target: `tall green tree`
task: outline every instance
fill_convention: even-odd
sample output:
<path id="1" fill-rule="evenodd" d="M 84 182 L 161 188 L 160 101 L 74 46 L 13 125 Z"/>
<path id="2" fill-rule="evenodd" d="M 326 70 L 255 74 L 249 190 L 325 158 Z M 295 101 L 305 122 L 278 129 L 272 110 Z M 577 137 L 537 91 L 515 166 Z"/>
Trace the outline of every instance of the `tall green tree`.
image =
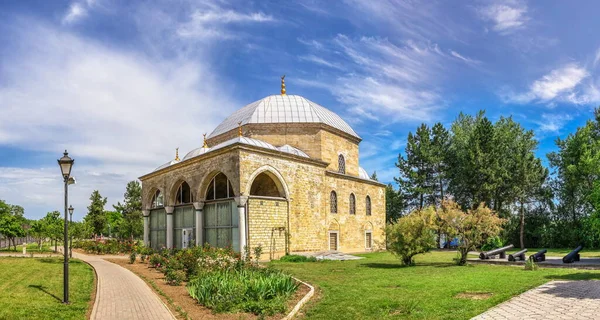
<path id="1" fill-rule="evenodd" d="M 404 205 L 402 197 L 398 190 L 395 190 L 392 184 L 388 184 L 385 189 L 386 195 L 386 223 L 390 224 L 396 222 L 401 216 L 402 218 L 402 213 L 404 209 Z"/>
<path id="2" fill-rule="evenodd" d="M 408 135 L 407 144 L 405 148 L 405 157 L 401 153 L 398 157 L 398 161 L 396 164 L 400 173 L 400 177 L 394 179 L 398 184 L 408 207 L 419 210 L 434 202 L 432 195 L 434 190 L 433 182 L 434 178 L 434 169 L 431 160 L 432 147 L 431 134 L 431 130 L 425 123 L 416 129 L 414 136 L 411 131 Z"/>
<path id="3" fill-rule="evenodd" d="M 572 246 L 582 243 L 587 246 L 599 246 L 598 232 L 590 229 L 596 224 L 595 222 L 600 216 L 596 213 L 600 207 L 596 190 L 600 189 L 599 183 L 600 177 L 600 109 L 596 109 L 594 113 L 594 119 L 587 121 L 584 126 L 577 128 L 576 132 L 570 134 L 564 139 L 557 138 L 556 143 L 559 150 L 548 154 L 553 176 L 552 185 L 558 204 L 555 214 L 555 220 L 562 230 L 560 234 L 563 238 L 559 242 Z"/>
<path id="4" fill-rule="evenodd" d="M 7 238 L 9 242 L 9 248 L 12 241 L 15 251 L 16 249 L 16 238 L 24 236 L 25 234 L 23 227 L 25 220 L 23 216 L 24 212 L 23 208 L 17 205 L 11 205 L 0 199 L 0 234 Z"/>
<path id="5" fill-rule="evenodd" d="M 128 237 L 132 239 L 142 236 L 143 232 L 142 200 L 142 192 L 140 183 L 136 180 L 129 182 L 126 187 L 126 191 L 124 195 L 124 201 L 122 204 L 119 202 L 113 206 L 115 210 L 121 214 L 124 218 L 124 222 L 121 227 L 122 234 L 124 237 Z"/>
<path id="6" fill-rule="evenodd" d="M 104 231 L 107 224 L 107 220 L 106 215 L 104 208 L 107 202 L 107 198 L 103 198 L 100 194 L 98 190 L 94 190 L 91 195 L 90 198 L 91 203 L 88 207 L 88 212 L 84 219 L 91 227 L 95 235 L 99 235 Z"/>

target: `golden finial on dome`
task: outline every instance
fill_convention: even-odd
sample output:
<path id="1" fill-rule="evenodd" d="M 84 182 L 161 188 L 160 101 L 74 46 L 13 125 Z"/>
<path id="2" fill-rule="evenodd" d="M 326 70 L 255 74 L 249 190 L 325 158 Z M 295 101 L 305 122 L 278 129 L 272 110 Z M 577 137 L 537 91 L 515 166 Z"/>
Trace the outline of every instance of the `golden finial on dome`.
<path id="1" fill-rule="evenodd" d="M 175 161 L 180 161 L 180 159 L 178 153 L 179 148 L 176 148 L 176 154 Z"/>
<path id="2" fill-rule="evenodd" d="M 206 133 L 204 133 L 203 136 L 203 148 L 208 148 L 208 145 L 206 139 Z"/>
<path id="3" fill-rule="evenodd" d="M 285 75 L 281 76 L 281 95 L 286 95 L 285 79 Z"/>
<path id="4" fill-rule="evenodd" d="M 242 137 L 243 136 L 242 129 L 242 122 L 240 122 L 242 121 L 238 122 L 238 133 L 239 137 Z"/>

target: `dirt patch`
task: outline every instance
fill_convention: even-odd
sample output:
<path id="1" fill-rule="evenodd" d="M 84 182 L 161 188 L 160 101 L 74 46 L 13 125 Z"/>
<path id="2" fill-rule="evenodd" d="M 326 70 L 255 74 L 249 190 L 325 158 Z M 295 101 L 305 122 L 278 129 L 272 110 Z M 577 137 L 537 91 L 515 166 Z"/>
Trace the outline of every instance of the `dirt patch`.
<path id="1" fill-rule="evenodd" d="M 492 297 L 493 293 L 487 292 L 463 292 L 456 295 L 455 298 L 465 299 L 478 300 L 484 300 L 489 298 Z"/>
<path id="2" fill-rule="evenodd" d="M 148 267 L 147 263 L 136 262 L 135 264 L 129 264 L 126 260 L 118 259 L 106 259 L 106 260 L 119 265 L 133 272 L 142 278 L 157 294 L 165 304 L 178 319 L 185 319 L 185 315 L 187 314 L 188 319 L 258 319 L 259 317 L 253 314 L 245 313 L 223 314 L 215 314 L 209 309 L 199 304 L 190 296 L 184 283 L 180 286 L 172 286 L 167 284 L 164 279 L 164 275 L 153 268 Z M 288 302 L 286 315 L 311 289 L 306 286 L 301 284 L 294 295 Z M 172 300 L 172 304 L 154 288 L 149 282 L 149 280 L 154 282 L 161 291 Z M 284 315 L 278 314 L 271 317 L 267 317 L 264 319 L 281 319 Z"/>

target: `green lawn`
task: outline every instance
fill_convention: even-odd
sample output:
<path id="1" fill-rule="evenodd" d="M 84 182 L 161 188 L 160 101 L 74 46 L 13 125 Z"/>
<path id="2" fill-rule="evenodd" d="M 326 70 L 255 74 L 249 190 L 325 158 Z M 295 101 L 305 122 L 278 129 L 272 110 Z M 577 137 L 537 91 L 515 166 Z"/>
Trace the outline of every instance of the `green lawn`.
<path id="1" fill-rule="evenodd" d="M 453 252 L 437 251 L 416 257 L 416 267 L 403 267 L 395 257 L 386 252 L 361 255 L 366 259 L 351 261 L 337 261 L 297 263 L 270 262 L 273 266 L 291 273 L 299 278 L 317 286 L 321 291 L 318 302 L 309 304 L 305 315 L 312 319 L 378 319 L 382 318 L 405 319 L 468 319 L 520 293 L 554 279 L 600 279 L 600 271 L 561 269 L 554 268 L 535 271 L 526 271 L 521 267 L 486 265 L 455 266 L 451 260 L 457 255 Z M 461 292 L 491 292 L 493 296 L 486 300 L 477 300 L 454 298 Z"/>
<path id="2" fill-rule="evenodd" d="M 43 243 L 42 246 L 41 251 L 39 245 L 36 243 L 30 243 L 28 244 L 27 245 L 27 253 L 49 253 L 54 251 L 54 246 L 50 247 L 49 243 Z M 21 245 L 17 245 L 17 248 L 15 252 L 15 250 L 12 246 L 9 248 L 4 248 L 0 249 L 0 252 L 13 252 L 22 253 L 22 250 L 23 246 Z"/>
<path id="3" fill-rule="evenodd" d="M 63 264 L 61 258 L 13 258 L 5 257 L 0 259 L 0 319 L 85 319 L 93 288 L 94 272 L 90 266 L 78 260 L 70 260 L 70 305 L 62 304 L 63 290 Z"/>

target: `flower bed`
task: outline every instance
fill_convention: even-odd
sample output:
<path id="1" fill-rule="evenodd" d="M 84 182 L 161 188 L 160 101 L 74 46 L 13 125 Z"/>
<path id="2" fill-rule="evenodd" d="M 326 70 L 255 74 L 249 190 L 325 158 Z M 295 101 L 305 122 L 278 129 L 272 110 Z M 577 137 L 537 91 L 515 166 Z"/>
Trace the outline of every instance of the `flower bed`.
<path id="1" fill-rule="evenodd" d="M 202 305 L 210 308 L 215 312 L 247 312 L 259 315 L 271 315 L 285 311 L 287 307 L 287 300 L 296 292 L 298 285 L 290 276 L 279 271 L 262 267 L 257 263 L 260 258 L 261 248 L 255 248 L 253 257 L 248 251 L 243 257 L 229 249 L 206 247 L 194 247 L 182 250 L 165 250 L 151 255 L 148 260 L 149 266 L 155 268 L 164 274 L 166 282 L 172 285 L 178 285 L 187 281 L 187 289 L 191 297 L 198 301 Z"/>

